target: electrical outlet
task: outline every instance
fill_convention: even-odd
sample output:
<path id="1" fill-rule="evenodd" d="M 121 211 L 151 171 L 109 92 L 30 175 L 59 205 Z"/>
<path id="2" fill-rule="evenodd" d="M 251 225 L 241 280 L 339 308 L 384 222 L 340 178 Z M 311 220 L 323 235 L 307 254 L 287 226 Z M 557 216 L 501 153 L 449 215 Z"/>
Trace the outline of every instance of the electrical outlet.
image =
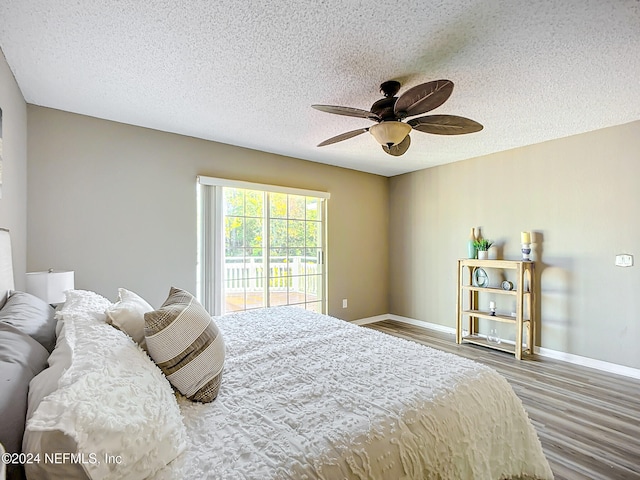
<path id="1" fill-rule="evenodd" d="M 633 256 L 629 254 L 618 254 L 620 255 L 616 255 L 615 264 L 617 266 L 624 267 L 628 267 L 633 266 Z"/>
<path id="2" fill-rule="evenodd" d="M 342 300 L 342 308 L 347 308 L 348 306 L 348 301 L 346 298 Z"/>

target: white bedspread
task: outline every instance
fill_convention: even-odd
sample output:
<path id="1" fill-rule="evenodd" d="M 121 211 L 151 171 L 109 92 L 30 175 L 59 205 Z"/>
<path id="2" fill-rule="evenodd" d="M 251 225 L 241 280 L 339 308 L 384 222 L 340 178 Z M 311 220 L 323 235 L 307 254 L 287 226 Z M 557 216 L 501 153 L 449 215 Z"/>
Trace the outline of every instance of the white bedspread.
<path id="1" fill-rule="evenodd" d="M 452 479 L 553 478 L 536 434 L 520 402 L 504 378 L 491 369 L 471 361 L 329 317 L 287 307 L 215 317 L 227 344 L 227 358 L 219 397 L 211 404 L 197 404 L 182 398 L 179 403 L 188 432 L 188 450 L 158 474 L 155 479 L 310 479 Z"/>

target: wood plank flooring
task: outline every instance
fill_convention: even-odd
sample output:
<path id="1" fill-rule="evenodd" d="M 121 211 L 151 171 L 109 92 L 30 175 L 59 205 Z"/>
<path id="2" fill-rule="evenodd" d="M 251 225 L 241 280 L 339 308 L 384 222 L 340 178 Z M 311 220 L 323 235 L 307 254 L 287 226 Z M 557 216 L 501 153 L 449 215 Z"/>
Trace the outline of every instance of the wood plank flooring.
<path id="1" fill-rule="evenodd" d="M 538 434 L 546 456 L 557 480 L 587 479 L 591 480 L 640 479 L 640 380 L 617 375 L 535 355 L 524 355 L 522 361 L 518 361 L 510 354 L 468 344 L 456 345 L 455 336 L 391 320 L 386 320 L 364 326 L 462 356 L 490 366 L 505 377 L 521 400 Z"/>

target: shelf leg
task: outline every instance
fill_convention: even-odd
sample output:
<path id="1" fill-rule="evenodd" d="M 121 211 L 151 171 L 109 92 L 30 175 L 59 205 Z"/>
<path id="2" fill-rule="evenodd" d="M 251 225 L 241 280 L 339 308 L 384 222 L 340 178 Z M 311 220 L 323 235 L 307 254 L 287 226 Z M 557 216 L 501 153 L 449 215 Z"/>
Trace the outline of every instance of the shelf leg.
<path id="1" fill-rule="evenodd" d="M 457 293 L 456 316 L 456 343 L 461 345 L 462 341 L 462 308 L 461 304 L 462 298 L 461 294 L 462 276 L 462 267 L 458 261 L 457 278 L 457 286 L 458 284 Z"/>
<path id="2" fill-rule="evenodd" d="M 516 359 L 521 360 L 523 347 L 523 302 L 524 280 L 523 266 L 520 264 L 517 269 L 518 281 L 516 307 L 516 338 L 515 353 Z"/>
<path id="3" fill-rule="evenodd" d="M 536 343 L 537 311 L 536 310 L 536 293 L 533 287 L 537 284 L 534 281 L 534 264 L 529 265 L 529 289 L 530 293 L 529 298 L 529 309 L 530 329 L 531 333 L 529 338 L 530 346 L 530 354 L 534 354 L 534 351 Z"/>

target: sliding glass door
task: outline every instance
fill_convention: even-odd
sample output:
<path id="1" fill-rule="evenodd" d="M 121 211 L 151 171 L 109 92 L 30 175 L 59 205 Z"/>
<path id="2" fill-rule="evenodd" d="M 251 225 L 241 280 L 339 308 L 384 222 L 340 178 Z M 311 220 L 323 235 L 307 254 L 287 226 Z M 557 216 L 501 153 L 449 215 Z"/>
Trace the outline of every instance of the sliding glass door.
<path id="1" fill-rule="evenodd" d="M 199 223 L 201 230 L 199 250 L 199 290 L 206 306 L 208 296 L 211 300 L 210 310 L 217 314 L 282 305 L 293 305 L 320 312 L 325 312 L 325 227 L 327 194 L 289 189 L 278 191 L 278 187 L 244 188 L 245 184 L 218 185 L 202 187 L 202 179 L 200 188 L 213 188 L 213 195 L 203 195 L 201 191 Z M 205 226 L 203 220 L 205 216 L 211 219 L 211 225 Z M 202 251 L 206 248 L 214 249 L 213 255 Z M 213 215 L 202 215 L 208 210 L 213 211 Z M 205 239 L 207 230 L 211 238 Z M 213 273 L 204 271 L 213 268 Z"/>

